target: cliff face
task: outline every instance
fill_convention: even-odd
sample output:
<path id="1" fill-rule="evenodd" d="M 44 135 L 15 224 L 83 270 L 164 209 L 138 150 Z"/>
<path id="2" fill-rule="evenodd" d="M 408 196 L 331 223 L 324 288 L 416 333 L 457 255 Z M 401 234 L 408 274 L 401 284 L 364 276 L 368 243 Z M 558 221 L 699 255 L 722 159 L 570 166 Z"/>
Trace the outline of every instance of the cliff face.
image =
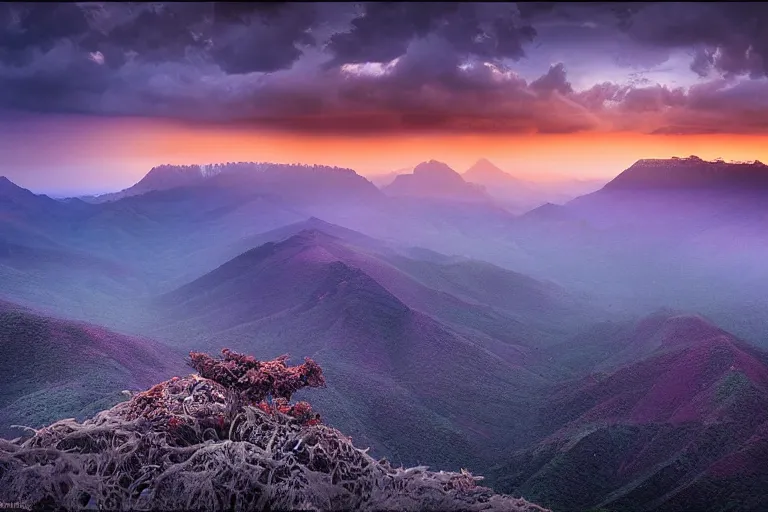
<path id="1" fill-rule="evenodd" d="M 376 460 L 335 429 L 301 417 L 309 405 L 302 401 L 291 407 L 281 398 L 275 408 L 263 402 L 256 406 L 233 406 L 231 390 L 212 380 L 193 375 L 166 381 L 81 423 L 67 419 L 38 430 L 31 437 L 0 441 L 0 501 L 13 501 L 40 507 L 75 509 L 99 507 L 115 510 L 267 510 L 486 510 L 535 512 L 546 510 L 524 500 L 498 494 L 477 485 L 478 478 L 463 470 L 459 473 L 427 471 L 427 467 L 395 468 L 385 460 Z"/>

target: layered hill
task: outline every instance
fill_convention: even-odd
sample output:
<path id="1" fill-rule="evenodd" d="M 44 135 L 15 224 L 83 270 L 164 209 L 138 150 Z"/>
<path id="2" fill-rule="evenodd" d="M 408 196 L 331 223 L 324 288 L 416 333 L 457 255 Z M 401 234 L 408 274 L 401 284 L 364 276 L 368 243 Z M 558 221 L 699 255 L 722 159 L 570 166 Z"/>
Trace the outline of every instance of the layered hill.
<path id="1" fill-rule="evenodd" d="M 0 237 L 7 242 L 36 247 L 53 248 L 62 246 L 56 240 L 57 232 L 66 227 L 72 220 L 83 213 L 83 206 L 87 209 L 88 205 L 81 202 L 76 204 L 68 205 L 44 195 L 37 195 L 13 183 L 5 177 L 0 176 Z"/>
<path id="2" fill-rule="evenodd" d="M 350 170 L 316 166 L 293 166 L 269 164 L 230 164 L 212 168 L 161 166 L 152 170 L 129 197 L 89 205 L 80 200 L 58 201 L 34 194 L 5 180 L 0 195 L 0 235 L 7 244 L 20 249 L 5 251 L 13 258 L 29 249 L 45 249 L 46 267 L 51 263 L 53 250 L 64 264 L 40 270 L 43 275 L 18 273 L 14 261 L 7 260 L 6 275 L 36 281 L 34 296 L 47 297 L 43 304 L 55 307 L 56 313 L 71 317 L 91 318 L 122 328 L 125 315 L 109 315 L 118 310 L 100 290 L 86 308 L 57 298 L 62 287 L 84 288 L 92 279 L 79 273 L 80 264 L 69 265 L 66 261 L 95 259 L 95 279 L 106 284 L 119 301 L 176 288 L 223 261 L 222 250 L 262 233 L 313 216 L 320 216 L 374 233 L 407 241 L 422 241 L 440 250 L 469 245 L 463 242 L 469 236 L 476 236 L 477 226 L 490 226 L 505 219 L 505 212 L 467 205 L 457 209 L 454 203 L 442 205 L 402 204 L 395 200 L 388 201 L 374 185 Z M 7 299 L 28 301 L 31 290 L 21 287 L 5 289 Z M 109 273 L 102 279 L 100 267 L 123 266 L 124 273 L 116 277 Z"/>
<path id="3" fill-rule="evenodd" d="M 119 301 L 141 291 L 140 279 L 133 267 L 74 250 L 32 247 L 6 242 L 0 239 L 0 279 L 3 283 L 0 296 L 17 301 L 22 301 L 54 309 L 80 309 L 91 314 L 94 321 L 98 316 L 98 308 L 90 307 L 99 303 L 103 306 L 119 307 Z"/>
<path id="4" fill-rule="evenodd" d="M 2 391 L 0 395 L 0 431 L 4 435 L 18 436 L 21 431 L 12 429 L 11 425 L 17 424 L 36 428 L 64 416 L 85 417 L 120 400 L 123 389 L 141 389 L 162 378 L 170 377 L 182 369 L 177 352 L 151 340 L 125 336 L 91 324 L 73 322 L 45 316 L 30 309 L 6 302 L 0 302 L 0 374 L 2 378 Z"/>
<path id="5" fill-rule="evenodd" d="M 358 232 L 314 218 L 293 224 L 243 240 L 231 248 L 239 253 L 249 245 L 255 246 L 270 242 L 281 242 L 295 235 L 305 235 L 305 242 L 322 246 L 325 251 L 349 265 L 362 269 L 388 290 L 414 308 L 453 325 L 470 326 L 494 337 L 521 343 L 526 339 L 537 345 L 543 345 L 548 337 L 541 332 L 532 332 L 530 326 L 538 326 L 544 331 L 557 332 L 557 325 L 564 325 L 571 321 L 581 326 L 585 321 L 594 322 L 600 318 L 601 313 L 588 305 L 584 298 L 573 295 L 554 283 L 538 280 L 485 262 L 457 256 L 450 257 L 426 249 L 381 241 Z M 518 338 L 508 334 L 504 331 L 517 332 Z"/>
<path id="6" fill-rule="evenodd" d="M 541 193 L 533 188 L 531 184 L 504 171 L 485 158 L 481 158 L 463 173 L 462 177 L 468 182 L 482 186 L 490 196 L 500 200 L 514 203 L 523 208 L 530 207 L 537 204 L 540 199 Z"/>
<path id="7" fill-rule="evenodd" d="M 36 295 L 55 295 L 59 287 L 74 283 L 75 288 L 92 280 L 78 273 L 82 261 L 93 260 L 96 279 L 101 280 L 101 268 L 122 266 L 125 279 L 117 278 L 116 290 L 139 296 L 145 291 L 173 288 L 210 268 L 218 259 L 218 249 L 245 236 L 253 235 L 306 218 L 313 212 L 336 208 L 341 211 L 347 206 L 362 202 L 371 205 L 381 194 L 374 185 L 350 170 L 312 166 L 290 166 L 270 164 L 230 164 L 208 168 L 197 166 L 162 166 L 155 168 L 127 194 L 98 204 L 87 204 L 80 200 L 60 201 L 35 194 L 4 179 L 0 182 L 0 237 L 7 246 L 2 252 L 8 275 L 15 272 L 22 278 L 36 282 Z M 32 261 L 20 261 L 22 254 L 38 251 L 30 260 L 44 261 L 45 267 L 35 267 L 34 275 L 19 275 L 15 266 L 31 267 Z M 17 300 L 27 300 L 29 294 L 6 289 L 7 296 Z M 75 310 L 64 305 L 59 311 L 66 315 L 75 315 Z M 63 262 L 52 274 L 48 270 L 56 261 Z M 47 280 L 48 274 L 61 279 Z"/>
<path id="8" fill-rule="evenodd" d="M 763 227 L 768 214 L 764 199 L 768 178 L 768 166 L 760 162 L 744 163 L 728 163 L 720 161 L 705 161 L 696 157 L 662 160 L 640 160 L 623 172 L 599 191 L 576 199 L 565 205 L 569 214 L 574 220 L 585 220 L 596 226 L 613 232 L 605 240 L 615 244 L 628 235 L 647 243 L 662 242 L 668 249 L 661 254 L 670 254 L 699 266 L 717 280 L 723 269 L 736 265 L 740 266 L 746 281 L 742 285 L 749 289 L 749 281 L 766 277 L 766 268 L 755 256 L 764 253 L 768 243 Z"/>
<path id="9" fill-rule="evenodd" d="M 520 217 L 526 221 L 546 221 L 550 222 L 567 221 L 568 219 L 567 208 L 561 205 L 550 203 L 546 203 L 527 212 Z"/>
<path id="10" fill-rule="evenodd" d="M 768 276 L 768 266 L 764 264 L 768 241 L 764 227 L 767 213 L 762 182 L 768 178 L 768 167 L 758 162 L 744 163 L 707 162 L 695 157 L 678 159 L 638 161 L 599 191 L 575 199 L 559 208 L 538 209 L 510 222 L 508 245 L 519 247 L 531 257 L 511 262 L 523 272 L 538 277 L 550 271 L 550 277 L 571 288 L 605 295 L 607 302 L 643 315 L 662 305 L 675 305 L 706 314 L 736 334 L 766 344 L 765 290 L 763 284 Z M 747 316 L 738 312 L 751 311 Z"/>
<path id="11" fill-rule="evenodd" d="M 572 200 L 567 206 L 573 214 L 598 222 L 616 224 L 648 225 L 678 230 L 707 229 L 725 224 L 760 220 L 767 214 L 759 199 L 768 185 L 768 166 L 758 161 L 750 163 L 728 163 L 720 161 L 707 161 L 693 157 L 683 158 L 640 160 L 624 171 L 598 191 Z"/>
<path id="12" fill-rule="evenodd" d="M 701 317 L 659 314 L 638 323 L 630 335 L 616 333 L 614 347 L 581 346 L 579 350 L 606 354 L 598 370 L 579 381 L 560 388 L 542 413 L 540 424 L 550 425 L 554 432 L 537 447 L 521 452 L 497 472 L 501 489 L 523 492 L 558 510 L 582 510 L 593 508 L 634 511 L 695 509 L 700 510 L 727 510 L 728 502 L 739 503 L 739 510 L 762 510 L 768 502 L 762 491 L 768 472 L 756 461 L 768 451 L 768 355 L 724 332 Z M 624 364 L 616 368 L 617 357 Z"/>
<path id="13" fill-rule="evenodd" d="M 442 252 L 468 251 L 476 256 L 475 241 L 486 233 L 501 230 L 511 217 L 509 213 L 489 203 L 442 200 L 435 202 L 412 198 L 387 198 L 370 182 L 350 170 L 330 167 L 246 163 L 215 166 L 210 168 L 166 166 L 155 167 L 127 196 L 90 205 L 80 200 L 58 201 L 34 194 L 9 183 L 5 195 L 15 197 L 13 201 L 0 202 L 0 234 L 7 242 L 26 247 L 39 247 L 77 253 L 87 253 L 100 259 L 125 264 L 138 277 L 135 284 L 151 293 L 172 289 L 221 262 L 220 249 L 244 239 L 313 216 L 369 233 L 379 238 L 394 239 L 404 243 L 425 245 Z M 73 309 L 62 309 L 61 314 L 72 315 Z"/>
<path id="14" fill-rule="evenodd" d="M 446 275 L 409 265 L 401 256 L 388 259 L 316 230 L 306 230 L 276 243 L 270 242 L 239 256 L 206 275 L 160 298 L 156 305 L 165 325 L 153 332 L 160 336 L 188 344 L 227 343 L 240 350 L 295 353 L 300 350 L 313 356 L 334 376 L 336 401 L 326 403 L 331 421 L 364 438 L 394 457 L 430 457 L 435 462 L 476 464 L 503 443 L 521 444 L 526 435 L 511 436 L 512 425 L 524 425 L 530 420 L 522 411 L 529 406 L 533 392 L 547 382 L 537 369 L 543 365 L 533 347 L 554 342 L 559 336 L 488 305 L 491 295 L 481 298 L 482 279 L 470 286 L 461 279 L 464 270 L 446 267 Z M 513 295 L 528 287 L 533 307 L 552 291 L 546 286 L 520 278 Z M 419 273 L 424 281 L 443 282 L 447 289 L 462 290 L 462 297 L 430 287 L 418 279 Z M 532 305 L 510 297 L 506 308 L 522 313 Z M 402 423 L 389 420 L 410 416 L 406 434 Z M 505 270 L 479 268 L 505 277 Z M 498 397 L 490 402 L 476 400 L 484 395 Z M 550 299 L 554 305 L 561 299 L 554 295 Z"/>
<path id="15" fill-rule="evenodd" d="M 41 210 L 45 208 L 58 208 L 57 212 L 66 210 L 63 204 L 45 195 L 37 195 L 28 190 L 17 185 L 4 176 L 0 176 L 0 205 L 4 214 L 4 220 L 11 217 L 23 219 L 27 217 L 35 218 L 40 215 Z"/>
<path id="16" fill-rule="evenodd" d="M 240 239 L 226 248 L 226 256 L 223 260 L 231 259 L 251 249 L 270 242 L 279 242 L 305 231 L 319 231 L 328 236 L 329 239 L 336 239 L 345 243 L 375 251 L 389 251 L 391 246 L 385 242 L 348 228 L 328 222 L 316 217 L 312 217 L 300 221 L 285 225 L 278 228 Z"/>
<path id="17" fill-rule="evenodd" d="M 481 158 L 461 175 L 466 181 L 483 186 L 488 194 L 513 212 L 520 214 L 544 204 L 553 202 L 561 204 L 581 195 L 596 190 L 605 183 L 597 180 L 568 180 L 564 179 L 545 181 L 538 181 L 523 179 L 503 170 L 485 158 Z"/>
<path id="18" fill-rule="evenodd" d="M 315 213 L 334 210 L 341 215 L 349 209 L 353 210 L 362 203 L 371 206 L 383 195 L 374 185 L 351 170 L 332 167 L 245 162 L 204 166 L 161 166 L 154 168 L 137 184 L 104 203 L 92 206 L 92 214 L 78 224 L 74 239 L 95 251 L 110 251 L 132 259 L 170 259 L 216 245 L 230 243 L 244 236 L 252 235 L 303 219 Z M 104 248 L 106 229 L 117 230 L 109 235 L 109 246 Z M 189 245 L 179 245 L 179 240 L 188 241 Z M 140 254 L 143 249 L 151 254 Z"/>

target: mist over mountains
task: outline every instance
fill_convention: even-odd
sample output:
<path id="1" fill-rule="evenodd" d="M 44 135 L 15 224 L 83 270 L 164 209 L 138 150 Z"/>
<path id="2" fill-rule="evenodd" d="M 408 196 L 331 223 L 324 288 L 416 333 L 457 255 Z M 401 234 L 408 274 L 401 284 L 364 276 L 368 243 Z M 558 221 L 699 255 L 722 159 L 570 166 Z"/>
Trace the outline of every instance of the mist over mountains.
<path id="1" fill-rule="evenodd" d="M 431 159 L 379 186 L 348 168 L 259 163 L 155 167 L 132 188 L 101 196 L 57 200 L 30 192 L 0 177 L 0 278 L 2 361 L 0 430 L 8 434 L 18 422 L 36 428 L 62 417 L 77 417 L 116 404 L 122 390 L 138 390 L 184 371 L 171 363 L 183 352 L 229 347 L 267 360 L 284 353 L 315 358 L 325 371 L 329 391 L 312 402 L 330 424 L 394 461 L 457 470 L 463 466 L 486 475 L 493 488 L 560 510 L 728 510 L 765 510 L 768 444 L 768 240 L 765 236 L 767 167 L 761 163 L 708 162 L 694 157 L 638 161 L 603 187 L 575 198 L 557 195 L 482 160 L 463 173 Z"/>

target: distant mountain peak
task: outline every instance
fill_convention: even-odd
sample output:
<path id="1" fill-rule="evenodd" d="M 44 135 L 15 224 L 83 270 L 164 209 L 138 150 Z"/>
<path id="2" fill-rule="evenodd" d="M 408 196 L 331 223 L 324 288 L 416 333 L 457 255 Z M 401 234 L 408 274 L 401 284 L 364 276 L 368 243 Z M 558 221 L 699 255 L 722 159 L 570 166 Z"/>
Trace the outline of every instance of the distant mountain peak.
<path id="1" fill-rule="evenodd" d="M 152 168 L 132 189 L 138 191 L 159 190 L 181 186 L 198 182 L 212 175 L 218 174 L 221 170 L 211 166 L 189 165 L 182 166 L 163 164 Z"/>
<path id="2" fill-rule="evenodd" d="M 336 229 L 339 227 L 318 217 L 312 216 L 302 223 L 308 227 L 301 231 L 312 230 L 318 230 L 320 231 Z"/>
<path id="3" fill-rule="evenodd" d="M 502 175 L 511 176 L 486 158 L 481 158 L 476 162 L 464 173 L 465 175 L 486 176 L 500 176 Z"/>
<path id="4" fill-rule="evenodd" d="M 683 158 L 675 157 L 667 159 L 640 159 L 604 187 L 605 191 L 618 190 L 665 189 L 743 189 L 768 188 L 768 166 L 757 160 L 751 161 L 735 161 L 727 162 L 720 159 L 708 161 L 696 156 Z"/>
<path id="5" fill-rule="evenodd" d="M 419 164 L 413 169 L 413 174 L 443 176 L 452 176 L 454 175 L 460 177 L 459 173 L 458 173 L 445 163 L 435 160 L 430 160 Z"/>
<path id="6" fill-rule="evenodd" d="M 17 185 L 5 176 L 0 176 L 0 191 L 23 190 L 22 188 Z"/>
<path id="7" fill-rule="evenodd" d="M 721 336 L 729 336 L 727 333 L 702 316 L 694 314 L 678 314 L 667 318 L 662 325 L 661 329 L 662 341 L 667 346 L 674 346 L 684 344 L 697 344 Z"/>
<path id="8" fill-rule="evenodd" d="M 21 200 L 28 200 L 33 199 L 36 197 L 47 198 L 47 196 L 38 196 L 29 190 L 22 187 L 16 184 L 6 177 L 1 175 L 0 180 L 0 196 L 8 198 L 15 198 Z"/>
<path id="9" fill-rule="evenodd" d="M 513 186 L 515 190 L 523 190 L 526 186 L 524 181 L 503 170 L 485 158 L 481 158 L 463 173 L 465 180 L 492 188 Z"/>
<path id="10" fill-rule="evenodd" d="M 328 241 L 339 240 L 338 238 L 325 232 L 321 229 L 316 227 L 309 227 L 286 239 L 286 242 L 294 241 L 309 242 Z"/>
<path id="11" fill-rule="evenodd" d="M 465 181 L 461 175 L 445 163 L 435 160 L 420 163 L 415 167 L 412 174 L 398 175 L 393 182 L 383 189 L 388 193 L 392 195 L 464 201 L 481 201 L 490 199 L 481 186 Z"/>

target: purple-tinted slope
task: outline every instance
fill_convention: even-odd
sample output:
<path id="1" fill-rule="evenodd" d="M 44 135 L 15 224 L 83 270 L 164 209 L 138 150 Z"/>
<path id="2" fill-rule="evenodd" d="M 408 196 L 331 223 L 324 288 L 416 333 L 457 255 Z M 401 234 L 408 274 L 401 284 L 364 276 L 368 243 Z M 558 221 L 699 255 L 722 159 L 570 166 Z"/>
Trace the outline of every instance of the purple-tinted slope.
<path id="1" fill-rule="evenodd" d="M 82 416 L 97 410 L 108 402 L 115 402 L 121 399 L 120 390 L 142 389 L 156 381 L 185 371 L 178 352 L 151 340 L 125 336 L 91 324 L 67 321 L 43 316 L 28 309 L 4 301 L 0 305 L 0 342 L 3 356 L 0 360 L 2 391 L 0 395 L 0 430 L 5 434 L 21 434 L 10 430 L 10 425 L 19 424 L 36 427 L 67 416 Z"/>
<path id="2" fill-rule="evenodd" d="M 465 314 L 472 318 L 472 305 L 425 287 L 374 256 L 356 251 L 324 233 L 309 230 L 277 243 L 268 243 L 239 256 L 205 276 L 159 299 L 158 308 L 167 317 L 167 325 L 157 334 L 188 346 L 227 345 L 241 350 L 274 356 L 284 352 L 311 355 L 325 368 L 331 392 L 322 409 L 332 424 L 344 427 L 384 453 L 406 460 L 474 464 L 502 446 L 521 443 L 526 436 L 513 428 L 529 421 L 523 411 L 544 379 L 519 364 L 527 350 L 481 332 L 487 323 L 472 328 L 454 317 L 454 322 L 442 321 L 431 314 L 456 315 L 463 307 L 470 308 Z M 437 304 L 422 304 L 437 311 L 423 312 L 414 304 L 432 300 Z M 514 322 L 508 322 L 507 338 L 515 336 Z"/>
<path id="3" fill-rule="evenodd" d="M 767 504 L 765 498 L 757 499 L 768 470 L 754 461 L 768 450 L 765 425 L 768 420 L 768 356 L 698 317 L 673 315 L 663 319 L 660 315 L 638 325 L 633 342 L 644 346 L 635 355 L 641 360 L 608 372 L 594 373 L 578 382 L 565 385 L 553 394 L 550 405 L 544 408 L 540 422 L 557 430 L 536 448 L 516 454 L 511 462 L 496 471 L 500 487 L 525 493 L 559 510 L 581 510 L 592 507 L 622 510 L 679 510 L 691 498 L 690 488 L 698 489 L 709 501 L 696 498 L 702 510 L 719 510 L 730 500 L 741 505 L 739 510 L 761 510 Z"/>

